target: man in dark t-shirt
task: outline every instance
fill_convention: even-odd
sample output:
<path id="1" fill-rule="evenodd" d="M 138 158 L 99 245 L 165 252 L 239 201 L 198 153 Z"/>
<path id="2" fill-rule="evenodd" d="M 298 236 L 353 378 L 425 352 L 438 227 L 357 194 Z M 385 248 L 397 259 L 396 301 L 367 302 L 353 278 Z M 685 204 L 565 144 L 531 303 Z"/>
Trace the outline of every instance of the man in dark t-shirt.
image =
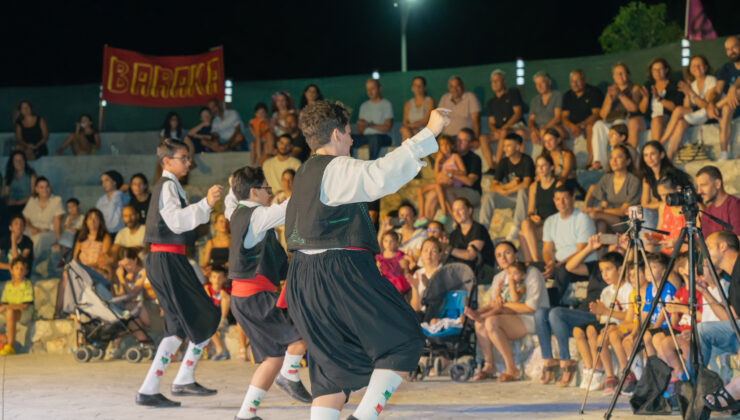
<path id="1" fill-rule="evenodd" d="M 504 71 L 497 69 L 491 73 L 491 87 L 494 95 L 487 103 L 488 125 L 490 133 L 480 135 L 481 152 L 488 163 L 489 171 L 493 171 L 496 163 L 500 161 L 502 154 L 501 143 L 506 135 L 513 132 L 523 135 L 523 130 L 527 127 L 522 120 L 523 110 L 523 102 L 518 88 L 507 88 Z M 495 159 L 493 159 L 490 144 L 497 141 L 498 145 Z"/>
<path id="2" fill-rule="evenodd" d="M 34 256 L 33 251 L 33 242 L 29 237 L 23 234 L 25 227 L 25 221 L 22 216 L 18 215 L 11 219 L 9 227 L 10 233 L 0 238 L 0 281 L 10 280 L 10 263 L 14 258 L 21 257 L 26 260 L 29 273 L 32 266 Z"/>
<path id="3" fill-rule="evenodd" d="M 298 116 L 295 114 L 288 114 L 285 119 L 286 129 L 292 140 L 292 144 L 293 148 L 291 156 L 298 158 L 302 163 L 306 161 L 310 155 L 311 151 L 307 143 L 305 138 L 298 127 Z"/>
<path id="4" fill-rule="evenodd" d="M 488 230 L 496 208 L 515 208 L 513 224 L 506 238 L 511 241 L 517 237 L 522 221 L 526 218 L 528 199 L 528 189 L 535 176 L 534 165 L 531 157 L 521 152 L 524 140 L 517 134 L 513 133 L 506 136 L 503 142 L 504 156 L 496 168 L 494 178 L 491 182 L 490 191 L 483 196 L 479 218 L 479 222 Z"/>
<path id="5" fill-rule="evenodd" d="M 450 255 L 448 262 L 463 262 L 475 270 L 478 254 L 481 255 L 483 265 L 491 268 L 495 265 L 493 243 L 485 227 L 478 223 L 472 220 L 473 208 L 470 202 L 464 198 L 457 198 L 453 204 L 453 217 L 457 224 L 456 228 L 451 232 L 449 237 Z"/>
<path id="6" fill-rule="evenodd" d="M 740 115 L 740 81 L 740 40 L 734 36 L 729 36 L 725 42 L 725 51 L 730 61 L 722 66 L 716 74 L 717 81 L 715 88 L 707 93 L 707 117 L 719 120 L 720 136 L 720 153 L 717 160 L 722 161 L 732 158 L 729 153 L 729 140 L 731 136 L 732 120 Z"/>
<path id="7" fill-rule="evenodd" d="M 475 207 L 480 203 L 482 166 L 480 157 L 471 150 L 470 146 L 474 138 L 473 130 L 468 128 L 463 128 L 457 135 L 455 144 L 456 146 L 456 151 L 460 156 L 465 168 L 465 174 L 460 174 L 453 176 L 454 180 L 460 181 L 462 186 L 454 189 L 456 197 L 466 197 Z"/>
<path id="8" fill-rule="evenodd" d="M 563 124 L 569 132 L 573 139 L 583 134 L 586 139 L 589 161 L 592 159 L 591 140 L 593 125 L 596 121 L 600 119 L 599 112 L 604 98 L 602 92 L 597 88 L 586 83 L 586 78 L 583 70 L 578 69 L 572 71 L 569 78 L 571 89 L 565 93 L 563 97 L 562 120 Z"/>

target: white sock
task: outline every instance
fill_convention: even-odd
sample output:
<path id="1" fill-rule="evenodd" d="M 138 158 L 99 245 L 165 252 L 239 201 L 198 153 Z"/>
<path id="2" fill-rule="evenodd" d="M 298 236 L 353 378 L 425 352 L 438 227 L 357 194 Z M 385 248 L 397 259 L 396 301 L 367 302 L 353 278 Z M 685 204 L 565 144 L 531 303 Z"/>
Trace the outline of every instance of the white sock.
<path id="1" fill-rule="evenodd" d="M 153 395 L 159 393 L 159 386 L 163 373 L 169 365 L 172 357 L 177 351 L 182 341 L 175 336 L 170 336 L 162 339 L 159 345 L 151 366 L 147 374 L 145 379 L 138 392 L 142 394 Z"/>
<path id="2" fill-rule="evenodd" d="M 244 399 L 240 410 L 237 415 L 238 418 L 251 418 L 256 417 L 256 412 L 261 400 L 267 391 L 251 385 L 250 384 Z"/>
<path id="3" fill-rule="evenodd" d="M 376 420 L 390 397 L 402 381 L 401 377 L 391 370 L 385 369 L 375 369 L 372 374 L 365 393 L 360 403 L 353 414 L 358 420 Z"/>
<path id="4" fill-rule="evenodd" d="M 332 408 L 316 406 L 312 406 L 311 411 L 310 420 L 338 420 L 341 412 Z"/>
<path id="5" fill-rule="evenodd" d="M 180 385 L 186 385 L 195 382 L 194 375 L 194 371 L 206 345 L 209 343 L 210 339 L 208 339 L 203 342 L 198 344 L 194 344 L 190 342 L 185 353 L 183 355 L 183 359 L 176 377 L 173 382 L 173 384 Z"/>
<path id="6" fill-rule="evenodd" d="M 281 368 L 280 373 L 285 378 L 294 382 L 299 382 L 300 378 L 298 372 L 303 355 L 293 355 L 286 353 L 284 357 L 284 361 Z"/>

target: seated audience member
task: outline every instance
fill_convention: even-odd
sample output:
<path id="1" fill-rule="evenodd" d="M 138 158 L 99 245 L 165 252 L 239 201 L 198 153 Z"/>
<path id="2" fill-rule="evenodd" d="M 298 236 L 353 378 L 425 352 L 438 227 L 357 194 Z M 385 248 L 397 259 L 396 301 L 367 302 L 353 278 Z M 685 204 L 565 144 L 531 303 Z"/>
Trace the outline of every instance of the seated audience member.
<path id="1" fill-rule="evenodd" d="M 144 238 L 145 234 L 145 228 L 140 219 L 133 206 L 128 205 L 122 208 L 122 219 L 125 227 L 116 233 L 112 248 L 111 255 L 118 255 L 120 248 L 134 248 L 141 257 L 145 248 Z"/>
<path id="2" fill-rule="evenodd" d="M 402 141 L 410 138 L 426 126 L 432 111 L 435 107 L 434 101 L 431 97 L 427 96 L 426 83 L 426 79 L 421 76 L 417 76 L 412 79 L 411 91 L 415 95 L 405 103 L 404 107 L 402 125 L 400 132 Z"/>
<path id="3" fill-rule="evenodd" d="M 399 236 L 394 230 L 388 230 L 382 236 L 380 247 L 381 253 L 375 256 L 376 263 L 382 276 L 389 280 L 402 295 L 406 295 L 410 288 L 410 286 L 406 278 L 410 267 L 409 261 L 405 254 L 399 250 Z"/>
<path id="4" fill-rule="evenodd" d="M 456 228 L 449 234 L 449 240 L 450 256 L 447 262 L 462 262 L 468 265 L 471 269 L 476 270 L 478 255 L 480 254 L 482 261 L 482 266 L 479 275 L 479 279 L 483 275 L 487 276 L 487 271 L 491 271 L 495 265 L 493 249 L 493 244 L 486 228 L 482 225 L 472 219 L 473 209 L 472 205 L 468 200 L 463 197 L 459 197 L 453 203 L 453 217 L 456 223 Z M 492 278 L 488 277 L 483 279 L 485 283 Z"/>
<path id="5" fill-rule="evenodd" d="M 187 136 L 188 131 L 183 128 L 180 116 L 175 112 L 171 112 L 167 114 L 160 132 L 160 142 L 167 138 L 177 140 L 184 142 L 187 146 L 190 156 L 194 156 L 195 152 L 195 147 L 191 138 Z"/>
<path id="6" fill-rule="evenodd" d="M 221 319 L 218 330 L 211 338 L 211 342 L 215 348 L 215 354 L 209 354 L 209 359 L 217 361 L 230 359 L 230 354 L 225 342 L 225 336 L 228 331 L 228 317 L 230 310 L 231 286 L 226 286 L 227 278 L 227 269 L 222 266 L 211 266 L 208 270 L 209 274 L 208 283 L 204 285 L 207 294 L 215 305 L 221 310 Z"/>
<path id="7" fill-rule="evenodd" d="M 134 248 L 129 248 L 123 247 L 115 254 L 118 261 L 112 288 L 113 296 L 129 296 L 130 298 L 120 305 L 128 311 L 132 311 L 141 305 L 142 307 L 137 317 L 138 325 L 132 322 L 130 326 L 133 331 L 136 338 L 141 341 L 147 341 L 147 337 L 141 329 L 141 327 L 146 328 L 151 325 L 150 316 L 144 303 L 146 291 L 145 288 L 146 278 L 144 274 L 143 264 L 139 257 L 139 251 Z M 109 358 L 120 358 L 119 346 L 120 344 L 120 339 L 113 342 L 108 350 L 108 354 Z"/>
<path id="8" fill-rule="evenodd" d="M 193 154 L 202 153 L 207 151 L 202 144 L 209 141 L 211 137 L 212 125 L 212 114 L 208 107 L 202 107 L 199 112 L 200 122 L 188 131 L 184 141 L 187 144 L 193 144 Z"/>
<path id="9" fill-rule="evenodd" d="M 123 193 L 120 189 L 123 184 L 123 178 L 121 174 L 114 170 L 110 170 L 101 175 L 101 181 L 102 187 L 105 192 L 98 200 L 95 207 L 100 210 L 104 217 L 105 225 L 110 233 L 116 233 L 124 227 L 124 224 L 121 217 L 121 212 L 123 207 L 129 203 L 130 195 Z"/>
<path id="10" fill-rule="evenodd" d="M 518 261 L 517 250 L 511 242 L 505 241 L 498 244 L 495 249 L 496 261 L 502 270 L 494 277 L 491 287 L 492 291 L 490 301 L 476 310 L 465 308 L 465 315 L 475 321 L 476 336 L 485 360 L 484 366 L 471 380 L 476 381 L 496 377 L 496 368 L 494 362 L 493 346 L 499 351 L 505 362 L 506 370 L 498 379 L 499 383 L 521 380 L 521 373 L 516 366 L 511 346 L 511 341 L 521 340 L 527 334 L 533 334 L 535 330 L 534 314 L 538 309 L 550 307 L 544 278 L 536 267 L 526 267 Z"/>
<path id="11" fill-rule="evenodd" d="M 301 161 L 301 163 L 306 161 L 310 156 L 312 152 L 306 141 L 305 137 L 300 130 L 298 126 L 298 113 L 291 113 L 286 115 L 285 119 L 286 129 L 286 134 L 291 137 L 293 150 L 291 152 L 291 156 L 295 157 Z"/>
<path id="12" fill-rule="evenodd" d="M 243 123 L 239 114 L 236 110 L 225 109 L 224 105 L 214 98 L 208 101 L 207 105 L 213 116 L 211 127 L 211 138 L 202 144 L 206 148 L 216 152 L 232 151 L 239 150 L 245 142 L 245 138 L 243 132 Z"/>
<path id="13" fill-rule="evenodd" d="M 419 224 L 426 224 L 429 219 L 434 219 L 437 209 L 437 203 L 442 213 L 440 220 L 442 224 L 446 224 L 448 220 L 448 215 L 451 211 L 451 205 L 455 198 L 454 188 L 462 187 L 462 182 L 454 178 L 454 174 L 466 173 L 465 167 L 460 156 L 454 152 L 453 141 L 449 136 L 441 136 L 438 141 L 439 145 L 439 152 L 435 154 L 434 161 L 434 181 L 427 185 L 418 188 L 418 202 L 420 205 Z M 433 202 L 424 198 L 428 194 L 437 194 L 437 200 Z M 435 205 L 433 206 L 425 207 L 426 203 Z"/>
<path id="14" fill-rule="evenodd" d="M 613 225 L 621 221 L 622 216 L 626 216 L 628 206 L 639 205 L 641 196 L 641 182 L 633 173 L 633 161 L 628 149 L 624 145 L 619 145 L 612 150 L 609 162 L 610 171 L 603 175 L 598 182 L 590 187 L 585 199 L 586 206 L 584 210 L 596 223 L 597 229 L 600 233 L 610 231 Z"/>
<path id="15" fill-rule="evenodd" d="M 281 187 L 274 195 L 273 202 L 279 204 L 288 199 L 292 194 L 294 178 L 296 174 L 295 170 L 289 168 L 283 171 L 280 181 L 281 181 Z"/>
<path id="16" fill-rule="evenodd" d="M 554 128 L 560 132 L 560 137 L 565 138 L 567 134 L 561 125 L 562 97 L 561 92 L 551 89 L 552 81 L 549 75 L 545 71 L 541 71 L 535 74 L 534 79 L 535 86 L 538 94 L 534 96 L 530 102 L 528 125 L 531 141 L 535 144 L 541 144 L 545 133 L 548 128 Z"/>
<path id="17" fill-rule="evenodd" d="M 706 99 L 708 94 L 716 87 L 717 79 L 713 76 L 708 74 L 711 70 L 707 59 L 701 55 L 696 55 L 690 58 L 689 75 L 690 85 L 683 80 L 678 82 L 678 89 L 683 95 L 683 103 L 674 110 L 659 142 L 664 145 L 668 142 L 668 158 L 672 160 L 680 148 L 684 135 L 689 126 L 705 124 L 709 119 L 707 115 L 707 107 L 709 103 Z"/>
<path id="18" fill-rule="evenodd" d="M 73 249 L 76 236 L 82 226 L 83 218 L 80 209 L 80 204 L 78 198 L 70 198 L 65 203 L 67 211 L 67 214 L 62 217 L 61 228 L 62 232 L 59 241 L 60 249 L 62 257 L 66 262 L 67 258 L 67 252 Z"/>
<path id="19" fill-rule="evenodd" d="M 738 258 L 740 247 L 737 236 L 734 232 L 722 231 L 715 231 L 708 236 L 706 240 L 709 255 L 714 266 L 718 272 L 725 271 L 731 278 L 727 298 L 733 314 L 728 314 L 722 305 L 713 305 L 712 309 L 721 321 L 715 322 L 702 322 L 698 326 L 699 343 L 702 355 L 709 355 L 723 353 L 738 354 L 738 341 L 730 322 L 736 319 L 740 311 L 740 258 Z M 735 378 L 733 381 L 721 388 L 715 393 L 704 396 L 704 400 L 711 409 L 716 411 L 727 410 L 738 410 L 740 406 L 737 402 L 740 398 L 740 379 Z"/>
<path id="20" fill-rule="evenodd" d="M 696 176 L 697 194 L 702 197 L 702 202 L 704 206 L 703 211 L 708 214 L 718 218 L 732 225 L 734 233 L 740 237 L 740 198 L 729 194 L 725 190 L 721 171 L 715 166 L 708 165 L 699 170 Z M 703 236 L 708 239 L 710 233 L 724 229 L 704 214 L 700 214 L 700 220 Z"/>
<path id="21" fill-rule="evenodd" d="M 23 259 L 26 263 L 28 267 L 32 266 L 34 258 L 33 247 L 33 243 L 29 237 L 24 235 L 25 227 L 25 220 L 20 214 L 10 218 L 9 233 L 0 238 L 0 282 L 11 278 L 11 269 L 10 262 L 16 259 Z"/>
<path id="22" fill-rule="evenodd" d="M 204 273 L 209 274 L 208 269 L 210 267 L 216 266 L 228 268 L 228 256 L 231 237 L 229 225 L 229 221 L 222 212 L 215 217 L 213 224 L 213 236 L 207 241 L 205 246 L 203 263 L 200 265 L 204 268 Z"/>
<path id="23" fill-rule="evenodd" d="M 608 341 L 597 360 L 598 348 L 602 342 L 602 336 L 617 330 L 614 325 L 626 319 L 630 306 L 630 295 L 633 290 L 633 285 L 626 278 L 619 284 L 623 255 L 617 252 L 609 252 L 599 259 L 599 268 L 603 281 L 607 284 L 596 301 L 589 303 L 589 311 L 597 317 L 597 322 L 588 323 L 574 328 L 573 335 L 576 340 L 578 350 L 584 362 L 581 387 L 593 390 L 597 390 L 603 387 L 606 394 L 612 394 L 618 382 L 614 369 L 611 352 L 608 347 Z M 581 264 L 574 257 L 568 264 Z M 598 248 L 601 244 L 595 243 L 591 247 Z M 614 308 L 610 318 L 610 308 L 613 304 Z M 586 253 L 576 254 L 577 257 Z"/>
<path id="24" fill-rule="evenodd" d="M 606 166 L 608 151 L 608 142 L 609 128 L 616 123 L 625 123 L 628 127 L 628 143 L 634 148 L 638 147 L 640 133 L 645 130 L 645 122 L 640 114 L 638 105 L 642 99 L 642 94 L 639 87 L 630 81 L 630 72 L 626 64 L 619 62 L 612 68 L 612 76 L 615 83 L 608 87 L 600 112 L 601 120 L 594 122 L 592 142 L 593 161 L 588 170 L 597 170 Z"/>
<path id="25" fill-rule="evenodd" d="M 254 116 L 249 122 L 249 129 L 252 136 L 252 139 L 249 145 L 251 164 L 254 166 L 263 161 L 267 156 L 273 152 L 273 135 L 270 129 L 270 123 L 267 117 L 268 109 L 265 103 L 260 102 L 255 107 L 254 112 Z"/>
<path id="26" fill-rule="evenodd" d="M 511 133 L 505 137 L 503 144 L 504 156 L 496 167 L 494 177 L 490 185 L 490 192 L 485 194 L 482 198 L 479 220 L 485 229 L 489 228 L 496 208 L 514 208 L 514 216 L 513 225 L 506 238 L 512 240 L 517 237 L 521 224 L 526 217 L 529 187 L 535 175 L 534 164 L 530 156 L 523 153 L 523 138 L 517 134 Z"/>
<path id="27" fill-rule="evenodd" d="M 669 175 L 676 178 L 679 186 L 685 186 L 691 183 L 690 177 L 686 173 L 675 167 L 668 157 L 660 142 L 654 141 L 648 141 L 643 147 L 640 160 L 639 171 L 642 181 L 641 205 L 643 208 L 643 217 L 648 227 L 652 227 L 657 226 L 657 211 L 661 204 L 661 198 L 658 193 L 657 185 L 659 180 L 665 176 Z"/>
<path id="28" fill-rule="evenodd" d="M 380 82 L 375 79 L 368 79 L 366 82 L 366 92 L 369 99 L 360 106 L 356 127 L 358 135 L 353 135 L 353 141 L 352 148 L 357 148 L 364 145 L 368 145 L 369 149 L 369 160 L 374 160 L 379 156 L 380 148 L 391 145 L 391 139 L 390 134 L 393 123 L 393 111 L 391 102 L 386 99 L 382 98 L 382 91 Z"/>
<path id="29" fill-rule="evenodd" d="M 324 98 L 321 92 L 319 87 L 315 84 L 307 85 L 302 94 L 299 103 L 299 112 L 303 110 L 306 106 L 313 103 L 318 100 L 323 100 Z"/>
<path id="30" fill-rule="evenodd" d="M 451 135 L 455 135 L 464 128 L 472 129 L 473 133 L 473 141 L 479 138 L 480 134 L 480 114 L 481 108 L 480 103 L 475 95 L 471 92 L 466 92 L 464 86 L 462 79 L 458 76 L 451 76 L 448 81 L 448 93 L 445 93 L 440 99 L 438 107 L 452 110 L 449 114 L 450 123 L 444 128 L 442 134 Z"/>
<path id="31" fill-rule="evenodd" d="M 288 169 L 297 170 L 301 164 L 300 160 L 292 156 L 293 147 L 291 136 L 284 134 L 278 138 L 276 146 L 277 155 L 267 159 L 262 163 L 262 167 L 266 181 L 273 192 L 281 191 L 281 178 L 284 171 Z"/>
<path id="32" fill-rule="evenodd" d="M 646 235 L 657 249 L 655 251 L 660 251 L 668 255 L 672 254 L 675 243 L 679 238 L 681 229 L 686 226 L 686 221 L 681 206 L 667 206 L 665 202 L 667 194 L 673 194 L 680 191 L 679 176 L 675 173 L 668 173 L 659 180 L 657 188 L 661 203 L 658 209 L 658 220 L 657 229 L 668 232 L 668 235 L 662 235 L 658 234 L 650 235 Z M 685 243 L 681 246 L 682 252 L 688 250 L 688 245 Z"/>
<path id="33" fill-rule="evenodd" d="M 15 142 L 14 150 L 22 152 L 28 161 L 32 161 L 48 154 L 48 149 L 47 144 L 49 137 L 49 133 L 46 122 L 44 118 L 36 114 L 30 102 L 25 100 L 20 102 L 16 110 L 17 114 L 15 121 Z"/>
<path id="34" fill-rule="evenodd" d="M 740 115 L 740 109 L 737 105 L 740 101 L 740 86 L 738 86 L 740 78 L 740 40 L 735 36 L 731 36 L 726 39 L 724 46 L 726 54 L 730 61 L 724 64 L 716 74 L 717 82 L 716 86 L 707 96 L 707 114 L 710 119 L 715 119 L 719 121 L 720 143 L 720 153 L 717 160 L 721 162 L 730 158 L 729 142 L 732 130 L 732 121 Z"/>
<path id="35" fill-rule="evenodd" d="M 586 140 L 588 155 L 588 161 L 587 166 L 591 165 L 593 157 L 592 147 L 591 143 L 594 123 L 601 118 L 599 113 L 604 96 L 600 90 L 594 86 L 586 83 L 586 77 L 584 71 L 579 68 L 570 72 L 569 79 L 571 89 L 566 92 L 563 96 L 561 118 L 564 128 L 569 131 L 570 137 L 575 138 L 583 135 Z"/>
<path id="36" fill-rule="evenodd" d="M 551 159 L 553 164 L 554 176 L 562 183 L 570 186 L 579 193 L 583 191 L 582 187 L 578 184 L 576 172 L 576 160 L 575 155 L 566 145 L 564 139 L 560 136 L 560 132 L 551 128 L 546 130 L 543 140 L 543 146 L 542 155 L 548 155 Z"/>
<path id="37" fill-rule="evenodd" d="M 558 212 L 554 202 L 554 196 L 555 188 L 563 184 L 555 178 L 552 158 L 547 154 L 542 154 L 537 159 L 535 164 L 536 170 L 536 180 L 529 186 L 527 218 L 522 222 L 519 237 L 523 260 L 527 262 L 536 262 L 540 261 L 538 246 L 542 241 L 542 237 L 544 221 L 550 216 Z"/>
<path id="38" fill-rule="evenodd" d="M 11 261 L 10 265 L 11 281 L 7 282 L 0 298 L 0 313 L 5 313 L 5 326 L 7 339 L 7 343 L 0 351 L 0 355 L 8 355 L 15 354 L 15 349 L 14 345 L 16 337 L 17 323 L 28 324 L 32 321 L 34 311 L 33 306 L 34 300 L 33 287 L 30 281 L 26 279 L 28 269 L 24 258 L 16 258 Z"/>
<path id="39" fill-rule="evenodd" d="M 577 246 L 573 247 L 572 242 L 566 251 L 576 250 L 566 257 L 558 258 L 561 264 L 556 275 L 557 295 L 561 296 L 568 283 L 575 281 L 588 281 L 586 299 L 572 309 L 560 306 L 538 309 L 535 315 L 535 324 L 544 362 L 543 373 L 539 383 L 548 384 L 554 380 L 554 372 L 559 364 L 562 375 L 556 384 L 562 387 L 568 386 L 575 376 L 578 362 L 571 360 L 568 342 L 575 327 L 598 321 L 597 317 L 590 309 L 599 299 L 603 290 L 607 285 L 601 277 L 595 251 L 600 248 L 599 237 L 595 235 L 588 236 L 584 245 L 581 233 L 590 229 L 579 229 L 575 225 L 576 229 L 569 231 L 577 234 L 567 233 L 560 229 L 553 229 L 562 235 L 571 236 L 566 241 L 578 240 Z M 555 335 L 560 354 L 560 361 L 552 357 L 551 335 Z M 569 224 L 563 222 L 559 213 L 548 218 L 545 229 L 546 234 L 549 230 L 547 225 L 552 221 L 560 223 L 559 228 Z M 560 200 L 564 202 L 572 199 L 567 192 L 558 191 L 556 201 Z M 544 239 L 549 254 L 552 251 L 553 243 L 549 237 Z M 588 224 L 589 220 L 583 219 L 586 215 L 572 213 L 566 222 L 574 216 L 579 217 Z M 559 296 L 557 302 L 553 302 L 554 306 L 559 304 Z M 557 251 L 563 256 L 562 249 Z M 565 275 L 567 280 L 561 281 Z"/>
<path id="40" fill-rule="evenodd" d="M 151 198 L 147 177 L 141 173 L 137 173 L 132 176 L 130 180 L 128 193 L 129 195 L 129 200 L 128 204 L 134 208 L 139 217 L 140 223 L 145 223 Z"/>
<path id="41" fill-rule="evenodd" d="M 33 191 L 37 176 L 34 170 L 28 164 L 26 160 L 25 154 L 20 151 L 13 151 L 7 161 L 5 175 L 5 184 L 3 194 L 7 201 L 8 211 L 8 217 L 12 218 L 13 216 L 21 214 Z"/>
<path id="42" fill-rule="evenodd" d="M 76 123 L 75 132 L 68 135 L 57 150 L 55 154 L 62 155 L 67 147 L 71 147 L 72 151 L 74 155 L 87 155 L 94 154 L 100 149 L 101 145 L 100 135 L 94 126 L 92 118 L 89 114 L 82 114 L 78 122 Z"/>
<path id="43" fill-rule="evenodd" d="M 287 115 L 296 113 L 295 107 L 292 99 L 289 93 L 285 91 L 278 91 L 272 95 L 272 116 L 270 120 L 270 127 L 275 137 L 279 137 L 287 133 L 287 124 L 285 122 Z"/>
<path id="44" fill-rule="evenodd" d="M 411 288 L 411 293 L 409 302 L 413 309 L 418 313 L 422 313 L 426 311 L 426 307 L 422 305 L 421 301 L 432 277 L 441 266 L 442 248 L 440 242 L 432 236 L 423 241 L 421 252 L 421 259 L 422 263 L 418 269 L 411 275 L 408 271 L 406 274 L 406 279 Z"/>
<path id="45" fill-rule="evenodd" d="M 488 115 L 488 126 L 491 133 L 480 135 L 480 142 L 481 152 L 486 160 L 491 173 L 502 157 L 503 151 L 502 143 L 507 134 L 514 132 L 524 137 L 526 127 L 522 120 L 523 110 L 523 102 L 518 88 L 506 88 L 505 72 L 497 68 L 490 75 L 492 89 L 494 96 L 487 102 L 486 107 Z M 497 142 L 497 147 L 495 159 L 492 158 L 491 143 Z"/>
<path id="46" fill-rule="evenodd" d="M 402 202 L 397 211 L 398 218 L 402 220 L 403 224 L 394 230 L 399 234 L 400 242 L 399 249 L 413 260 L 418 260 L 420 254 L 421 246 L 427 235 L 426 230 L 418 226 L 417 219 L 417 212 L 413 205 L 408 202 Z M 390 217 L 385 217 L 378 232 L 378 243 L 382 242 L 382 236 L 385 232 L 394 228 L 390 223 Z"/>
<path id="47" fill-rule="evenodd" d="M 99 209 L 94 208 L 87 211 L 84 218 L 83 225 L 78 235 L 74 250 L 73 257 L 81 263 L 104 275 L 107 278 L 111 278 L 111 266 L 113 262 L 110 256 L 110 252 L 112 245 L 112 241 L 107 229 L 103 215 Z"/>
<path id="48" fill-rule="evenodd" d="M 53 245 L 58 245 L 61 234 L 61 220 L 64 213 L 62 206 L 62 200 L 60 196 L 53 195 L 48 180 L 43 176 L 37 178 L 34 190 L 34 192 L 24 208 L 23 213 L 26 223 L 26 234 L 30 237 L 34 244 L 34 253 L 38 259 L 50 252 Z"/>
<path id="49" fill-rule="evenodd" d="M 658 58 L 651 61 L 648 67 L 648 82 L 640 88 L 642 98 L 638 106 L 640 110 L 650 122 L 650 134 L 651 140 L 657 140 L 662 138 L 666 122 L 670 119 L 672 112 L 683 103 L 683 94 L 679 91 L 677 83 L 671 79 L 671 67 L 664 58 Z"/>
<path id="50" fill-rule="evenodd" d="M 611 151 L 618 145 L 626 147 L 632 160 L 635 172 L 640 168 L 636 165 L 640 164 L 640 158 L 638 150 L 630 145 L 627 141 L 629 135 L 627 125 L 620 123 L 610 126 L 608 133 L 608 143 Z"/>

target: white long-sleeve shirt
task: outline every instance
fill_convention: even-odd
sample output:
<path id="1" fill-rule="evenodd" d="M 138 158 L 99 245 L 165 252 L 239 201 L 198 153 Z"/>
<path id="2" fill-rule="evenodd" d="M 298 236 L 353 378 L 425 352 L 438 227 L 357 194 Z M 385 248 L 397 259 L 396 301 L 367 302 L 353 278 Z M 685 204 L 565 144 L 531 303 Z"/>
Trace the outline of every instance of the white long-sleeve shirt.
<path id="1" fill-rule="evenodd" d="M 187 202 L 186 194 L 176 176 L 169 171 L 163 170 L 162 176 L 172 180 L 175 182 L 167 182 L 162 186 L 158 206 L 160 214 L 169 229 L 176 234 L 181 234 L 193 230 L 198 226 L 209 222 L 212 209 L 208 204 L 205 198 L 194 204 L 182 208 L 180 198 L 181 197 Z"/>
<path id="2" fill-rule="evenodd" d="M 243 248 L 248 249 L 253 247 L 263 240 L 268 230 L 279 226 L 285 224 L 285 218 L 286 210 L 289 199 L 279 204 L 275 204 L 270 206 L 262 206 L 261 204 L 247 200 L 238 201 L 230 188 L 225 200 L 225 216 L 229 221 L 233 213 L 239 204 L 253 208 L 257 207 L 252 213 L 248 230 L 243 242 Z M 277 232 L 275 234 L 277 238 Z"/>

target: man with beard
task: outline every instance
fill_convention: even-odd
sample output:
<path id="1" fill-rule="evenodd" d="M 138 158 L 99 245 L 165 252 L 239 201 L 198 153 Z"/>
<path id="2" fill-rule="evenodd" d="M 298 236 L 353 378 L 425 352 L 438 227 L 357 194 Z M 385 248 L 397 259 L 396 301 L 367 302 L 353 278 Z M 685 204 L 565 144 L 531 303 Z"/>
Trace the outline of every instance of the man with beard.
<path id="1" fill-rule="evenodd" d="M 727 194 L 724 188 L 722 174 L 717 167 L 709 165 L 702 168 L 697 174 L 696 178 L 697 190 L 697 194 L 701 196 L 704 206 L 704 212 L 731 224 L 736 235 L 740 236 L 740 198 Z M 705 238 L 708 238 L 710 234 L 723 229 L 722 227 L 707 216 L 702 213 L 701 220 L 702 232 Z"/>
<path id="2" fill-rule="evenodd" d="M 305 162 L 311 154 L 311 151 L 307 143 L 305 138 L 298 127 L 298 115 L 292 113 L 285 116 L 285 124 L 286 134 L 291 136 L 293 149 L 291 153 L 292 156 L 298 158 L 301 162 Z"/>
<path id="3" fill-rule="evenodd" d="M 122 219 L 125 225 L 125 227 L 116 234 L 113 246 L 112 245 L 111 255 L 118 256 L 118 250 L 123 247 L 134 248 L 141 253 L 144 249 L 145 227 L 141 223 L 139 216 L 133 206 L 127 205 L 122 210 Z"/>
<path id="4" fill-rule="evenodd" d="M 730 36 L 725 42 L 725 50 L 730 62 L 724 64 L 716 74 L 717 79 L 717 83 L 713 91 L 707 93 L 707 115 L 711 118 L 719 120 L 720 132 L 720 145 L 721 151 L 717 160 L 722 161 L 726 160 L 731 157 L 729 153 L 729 139 L 731 134 L 732 124 L 732 120 L 740 115 L 740 109 L 738 105 L 740 101 L 740 40 L 734 36 Z M 725 94 L 724 98 L 721 97 Z"/>
<path id="5" fill-rule="evenodd" d="M 281 178 L 284 171 L 288 169 L 297 170 L 301 164 L 300 160 L 292 156 L 293 146 L 291 137 L 287 134 L 283 134 L 278 138 L 276 147 L 277 151 L 277 155 L 265 160 L 262 166 L 266 180 L 271 189 L 276 192 L 282 190 Z"/>

